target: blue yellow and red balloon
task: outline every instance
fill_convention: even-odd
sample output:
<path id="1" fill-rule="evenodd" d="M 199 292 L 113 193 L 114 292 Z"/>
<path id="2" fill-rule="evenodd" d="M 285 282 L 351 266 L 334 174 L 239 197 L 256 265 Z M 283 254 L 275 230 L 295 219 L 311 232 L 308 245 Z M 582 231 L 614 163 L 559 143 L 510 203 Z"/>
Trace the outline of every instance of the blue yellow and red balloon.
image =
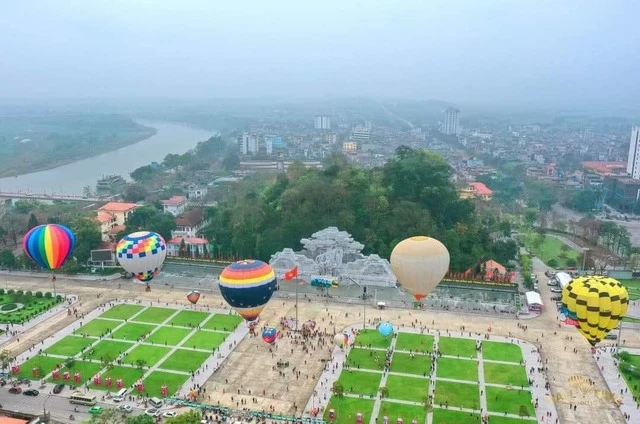
<path id="1" fill-rule="evenodd" d="M 248 259 L 232 263 L 223 270 L 219 278 L 219 286 L 223 297 L 227 302 L 231 306 L 247 321 L 252 321 L 256 320 L 272 296 L 277 287 L 277 283 L 274 270 L 266 263 L 259 260 Z"/>
<path id="2" fill-rule="evenodd" d="M 277 332 L 276 328 L 265 328 L 262 332 L 262 338 L 265 342 L 270 344 L 274 342 L 277 338 Z"/>
<path id="3" fill-rule="evenodd" d="M 193 304 L 195 305 L 198 301 L 200 297 L 200 293 L 194 289 L 187 294 L 187 300 Z"/>
<path id="4" fill-rule="evenodd" d="M 53 270 L 61 267 L 64 263 L 71 255 L 75 246 L 76 240 L 75 236 L 71 230 L 63 225 L 54 224 L 38 225 L 31 230 L 23 237 L 23 248 L 26 255 L 42 268 L 48 270 Z"/>
<path id="5" fill-rule="evenodd" d="M 116 255 L 120 264 L 126 271 L 131 273 L 140 281 L 147 282 L 153 279 L 160 271 L 163 263 L 166 257 L 167 251 L 165 240 L 158 233 L 147 231 L 140 231 L 129 234 L 120 240 L 116 248 Z"/>
<path id="6" fill-rule="evenodd" d="M 383 336 L 386 337 L 392 334 L 393 332 L 393 325 L 389 322 L 384 322 L 379 324 L 378 329 L 379 333 Z"/>

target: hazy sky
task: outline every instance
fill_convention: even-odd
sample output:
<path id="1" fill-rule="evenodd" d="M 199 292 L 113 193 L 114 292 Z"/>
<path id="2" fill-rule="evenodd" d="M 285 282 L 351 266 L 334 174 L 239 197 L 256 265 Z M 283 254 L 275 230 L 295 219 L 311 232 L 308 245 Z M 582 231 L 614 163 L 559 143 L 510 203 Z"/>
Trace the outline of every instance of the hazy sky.
<path id="1" fill-rule="evenodd" d="M 244 1 L 240 0 L 93 0 L 4 1 L 0 13 L 0 98 L 45 97 L 251 97 L 268 95 L 306 97 L 372 96 L 423 99 L 434 98 L 456 102 L 497 104 L 600 105 L 637 106 L 640 102 L 640 1 L 541 0 L 444 0 L 359 1 L 341 0 Z"/>

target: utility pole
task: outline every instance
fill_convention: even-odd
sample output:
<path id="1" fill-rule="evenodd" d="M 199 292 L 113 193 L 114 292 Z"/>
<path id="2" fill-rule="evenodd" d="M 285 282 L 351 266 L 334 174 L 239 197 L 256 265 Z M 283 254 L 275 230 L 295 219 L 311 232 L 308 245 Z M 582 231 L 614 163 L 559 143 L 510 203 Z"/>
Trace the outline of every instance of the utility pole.
<path id="1" fill-rule="evenodd" d="M 295 314 L 296 312 L 295 321 L 295 332 L 298 332 L 298 286 L 297 277 L 294 281 L 295 287 Z"/>
<path id="2" fill-rule="evenodd" d="M 585 271 L 586 263 L 587 254 L 590 249 L 588 248 L 583 248 L 583 257 L 582 272 L 584 276 Z"/>

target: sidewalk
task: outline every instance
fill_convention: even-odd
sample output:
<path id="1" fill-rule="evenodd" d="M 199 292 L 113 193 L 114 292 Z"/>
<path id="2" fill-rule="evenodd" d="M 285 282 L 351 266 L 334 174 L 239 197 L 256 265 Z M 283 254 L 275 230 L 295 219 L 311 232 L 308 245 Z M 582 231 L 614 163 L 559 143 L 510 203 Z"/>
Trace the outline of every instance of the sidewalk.
<path id="1" fill-rule="evenodd" d="M 635 424 L 637 418 L 640 405 L 633 400 L 633 393 L 628 388 L 626 381 L 618 369 L 618 361 L 612 355 L 615 351 L 616 347 L 606 347 L 597 349 L 594 357 L 601 369 L 602 374 L 611 393 L 616 399 L 621 400 L 619 407 L 622 412 L 628 414 L 631 418 L 625 422 L 631 424 Z M 640 355 L 640 349 L 622 348 L 619 351 L 625 351 L 635 355 Z"/>

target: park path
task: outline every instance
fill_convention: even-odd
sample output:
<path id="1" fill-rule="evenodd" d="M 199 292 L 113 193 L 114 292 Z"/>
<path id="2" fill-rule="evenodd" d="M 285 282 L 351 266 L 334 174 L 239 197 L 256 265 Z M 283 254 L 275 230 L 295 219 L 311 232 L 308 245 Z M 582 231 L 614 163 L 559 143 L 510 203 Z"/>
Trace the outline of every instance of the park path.
<path id="1" fill-rule="evenodd" d="M 380 391 L 378 389 L 375 399 L 371 417 L 370 420 L 370 424 L 376 424 L 376 417 L 378 417 L 382 401 L 382 397 Z M 385 387 L 387 382 L 388 377 L 390 373 L 385 367 L 382 377 L 379 384 L 379 388 Z M 391 352 L 391 361 L 392 361 L 397 338 L 392 334 L 390 346 Z M 380 350 L 384 350 L 385 360 L 386 362 L 386 354 L 387 350 L 382 349 Z"/>
<path id="2" fill-rule="evenodd" d="M 430 381 L 428 395 L 431 400 L 431 404 L 435 404 L 435 391 L 437 382 L 435 377 L 437 372 L 437 357 L 435 356 L 438 349 L 439 340 L 440 336 L 438 331 L 438 333 L 434 334 L 434 341 L 431 356 L 436 358 L 430 371 L 429 379 Z M 426 424 L 433 424 L 433 408 L 427 411 L 426 418 Z"/>
<path id="3" fill-rule="evenodd" d="M 596 350 L 594 357 L 599 366 L 611 393 L 618 399 L 622 401 L 619 407 L 623 413 L 629 414 L 630 418 L 625 421 L 630 424 L 636 423 L 639 405 L 633 398 L 633 392 L 629 389 L 627 384 L 618 367 L 618 360 L 612 356 L 616 353 L 616 347 L 604 347 Z M 619 351 L 628 352 L 635 355 L 640 355 L 640 349 L 623 348 Z"/>

